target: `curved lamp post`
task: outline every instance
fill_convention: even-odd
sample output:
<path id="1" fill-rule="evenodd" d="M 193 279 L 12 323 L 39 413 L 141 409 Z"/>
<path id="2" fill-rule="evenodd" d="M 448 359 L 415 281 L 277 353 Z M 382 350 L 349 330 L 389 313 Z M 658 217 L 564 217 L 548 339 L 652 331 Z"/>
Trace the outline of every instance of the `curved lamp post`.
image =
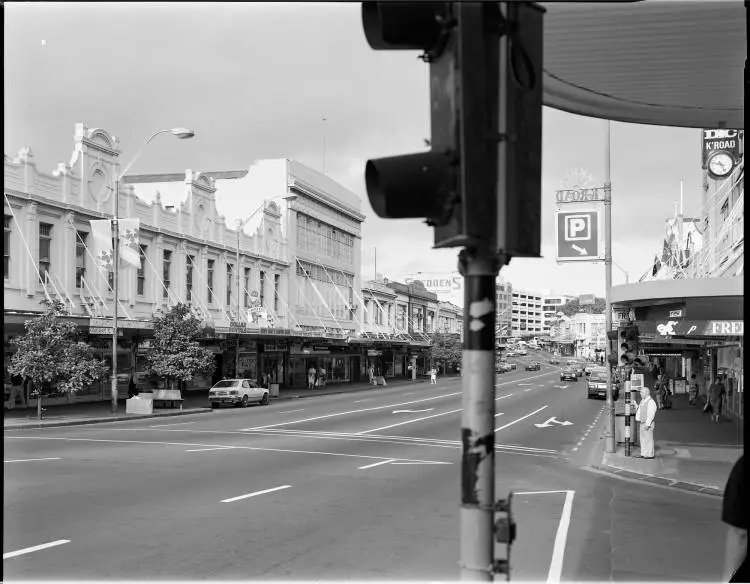
<path id="1" fill-rule="evenodd" d="M 117 381 L 117 351 L 118 329 L 118 304 L 119 300 L 118 287 L 119 249 L 119 204 L 120 184 L 121 180 L 139 157 L 147 145 L 158 135 L 165 133 L 170 133 L 180 139 L 188 139 L 194 137 L 195 132 L 189 128 L 178 127 L 170 129 L 163 129 L 153 133 L 144 143 L 130 162 L 122 172 L 116 175 L 115 181 L 114 204 L 113 231 L 113 291 L 114 297 L 113 320 L 112 357 L 111 396 L 112 412 L 116 413 L 118 409 L 117 400 L 118 396 Z"/>

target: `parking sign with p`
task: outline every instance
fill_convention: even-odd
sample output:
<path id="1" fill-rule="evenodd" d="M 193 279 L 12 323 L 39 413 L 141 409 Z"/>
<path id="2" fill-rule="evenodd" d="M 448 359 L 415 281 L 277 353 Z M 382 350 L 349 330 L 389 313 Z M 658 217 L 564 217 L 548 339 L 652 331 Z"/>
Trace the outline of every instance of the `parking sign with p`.
<path id="1" fill-rule="evenodd" d="M 556 220 L 557 261 L 588 261 L 601 260 L 599 236 L 599 211 L 594 209 L 571 212 L 556 211 Z"/>

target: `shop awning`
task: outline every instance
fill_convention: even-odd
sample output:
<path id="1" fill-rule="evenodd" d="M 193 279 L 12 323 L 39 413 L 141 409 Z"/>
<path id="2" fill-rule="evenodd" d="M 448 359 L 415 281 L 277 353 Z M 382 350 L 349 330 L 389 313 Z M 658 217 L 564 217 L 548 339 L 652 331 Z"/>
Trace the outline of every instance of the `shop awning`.
<path id="1" fill-rule="evenodd" d="M 746 10 L 742 1 L 678 2 L 662 0 L 646 0 L 638 2 L 581 2 L 541 3 L 547 10 L 544 20 L 544 53 L 543 100 L 545 105 L 576 114 L 625 122 L 696 128 L 744 128 L 744 68 L 746 57 Z"/>

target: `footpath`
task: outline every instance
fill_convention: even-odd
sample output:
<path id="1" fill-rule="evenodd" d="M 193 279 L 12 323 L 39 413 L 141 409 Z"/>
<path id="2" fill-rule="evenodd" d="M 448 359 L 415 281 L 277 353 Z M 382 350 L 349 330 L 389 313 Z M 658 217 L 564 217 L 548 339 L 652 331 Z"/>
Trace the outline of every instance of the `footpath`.
<path id="1" fill-rule="evenodd" d="M 605 452 L 605 440 L 602 436 L 593 455 L 592 468 L 621 477 L 683 490 L 722 497 L 727 480 L 735 463 L 744 452 L 742 421 L 723 417 L 719 423 L 711 423 L 709 414 L 704 414 L 702 410 L 705 402 L 699 399 L 695 406 L 690 406 L 686 395 L 672 396 L 673 408 L 664 410 L 658 410 L 655 419 L 655 458 L 650 460 L 635 457 L 640 454 L 639 446 L 633 446 L 630 457 L 625 456 L 624 444 L 616 444 L 616 453 Z M 616 412 L 624 412 L 624 402 L 622 396 L 616 405 Z"/>
<path id="2" fill-rule="evenodd" d="M 125 414 L 125 400 L 119 400 L 117 413 L 111 412 L 111 403 L 106 401 L 45 406 L 44 419 L 38 420 L 35 405 L 25 410 L 17 406 L 13 409 L 4 409 L 4 430 L 36 429 L 41 428 L 92 424 L 159 417 L 181 416 L 212 413 L 208 399 L 208 389 L 183 391 L 183 409 L 155 409 L 153 414 Z M 387 386 L 375 386 L 366 382 L 360 382 L 331 385 L 316 390 L 302 389 L 279 389 L 279 396 L 271 399 L 271 404 L 286 400 L 313 398 L 321 396 L 348 393 L 358 393 L 383 390 L 389 387 L 408 387 L 414 384 L 407 379 L 393 379 L 387 381 Z M 424 383 L 427 378 L 418 378 L 415 383 Z M 442 379 L 452 379 L 454 376 L 447 376 Z"/>

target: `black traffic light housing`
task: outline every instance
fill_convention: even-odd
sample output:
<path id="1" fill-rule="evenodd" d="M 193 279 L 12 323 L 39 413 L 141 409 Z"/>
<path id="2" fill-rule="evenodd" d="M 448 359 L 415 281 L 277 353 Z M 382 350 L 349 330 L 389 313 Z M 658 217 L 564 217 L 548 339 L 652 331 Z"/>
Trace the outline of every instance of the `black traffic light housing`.
<path id="1" fill-rule="evenodd" d="M 422 57 L 430 66 L 431 151 L 368 161 L 365 173 L 368 196 L 375 213 L 384 218 L 425 218 L 428 225 L 435 226 L 435 247 L 491 247 L 510 256 L 540 256 L 542 68 L 542 9 L 532 3 L 520 2 L 503 3 L 505 14 L 497 2 L 363 2 L 362 9 L 363 26 L 368 43 L 376 50 L 423 50 Z"/>

